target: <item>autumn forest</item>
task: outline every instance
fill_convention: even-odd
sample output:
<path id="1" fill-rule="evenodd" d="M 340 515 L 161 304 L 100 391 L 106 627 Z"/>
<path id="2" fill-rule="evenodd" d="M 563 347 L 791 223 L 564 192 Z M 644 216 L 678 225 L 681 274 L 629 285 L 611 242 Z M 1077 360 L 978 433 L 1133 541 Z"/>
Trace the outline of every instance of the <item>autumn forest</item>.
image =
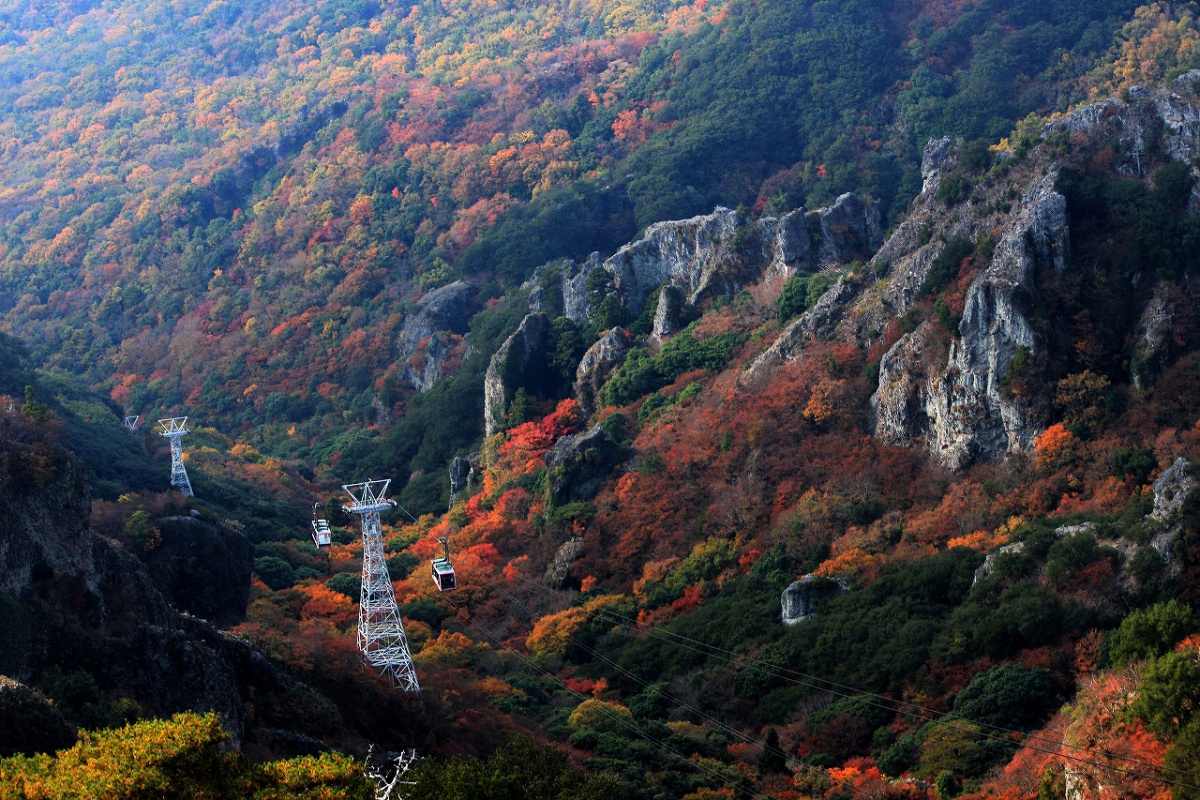
<path id="1" fill-rule="evenodd" d="M 1195 3 L 1057 0 L 309 0 L 66 0 L 0 3 L 0 509 L 0 798 L 448 798 L 894 800 L 1200 797 L 1200 119 L 1200 8 Z M 364 543 L 343 484 L 386 479 L 397 506 L 382 513 L 383 555 L 421 688 L 418 698 L 363 664 L 358 636 Z M 171 485 L 171 452 L 154 421 L 188 417 L 183 456 L 194 497 Z M 458 581 L 451 593 L 430 581 L 430 561 L 449 552 Z M 309 521 L 328 521 L 332 544 L 318 548 Z"/>

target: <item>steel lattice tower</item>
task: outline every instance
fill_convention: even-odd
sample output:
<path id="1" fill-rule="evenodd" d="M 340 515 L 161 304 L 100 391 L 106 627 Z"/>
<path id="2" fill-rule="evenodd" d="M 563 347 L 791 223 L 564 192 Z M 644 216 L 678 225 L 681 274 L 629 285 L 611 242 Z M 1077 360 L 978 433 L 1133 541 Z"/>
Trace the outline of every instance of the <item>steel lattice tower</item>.
<path id="1" fill-rule="evenodd" d="M 188 496 L 194 496 L 183 460 L 181 437 L 189 432 L 185 428 L 187 417 L 158 420 L 163 429 L 160 435 L 168 439 L 170 443 L 172 460 L 171 485 L 176 487 L 184 494 Z"/>
<path id="2" fill-rule="evenodd" d="M 358 645 L 368 663 L 392 678 L 394 684 L 405 691 L 419 694 L 420 690 L 416 673 L 398 609 L 390 576 L 385 562 L 380 522 L 380 512 L 393 506 L 394 502 L 385 498 L 390 479 L 342 486 L 352 499 L 346 510 L 361 517 L 364 551 L 358 627 Z"/>
<path id="3" fill-rule="evenodd" d="M 128 416 L 124 417 L 124 425 L 130 432 L 136 432 L 139 427 L 139 423 L 141 419 L 140 415 L 136 415 L 132 416 Z"/>

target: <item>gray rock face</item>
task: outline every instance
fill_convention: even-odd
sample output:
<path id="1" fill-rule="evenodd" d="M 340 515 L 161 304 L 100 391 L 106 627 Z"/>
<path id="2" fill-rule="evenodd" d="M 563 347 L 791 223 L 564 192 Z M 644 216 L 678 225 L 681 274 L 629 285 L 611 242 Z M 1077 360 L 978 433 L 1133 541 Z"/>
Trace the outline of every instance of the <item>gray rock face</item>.
<path id="1" fill-rule="evenodd" d="M 633 453 L 630 448 L 613 440 L 600 426 L 596 425 L 587 432 L 562 437 L 544 457 L 548 470 L 549 492 L 555 502 L 579 502 L 590 500 L 597 492 L 614 467 L 628 460 Z"/>
<path id="2" fill-rule="evenodd" d="M 427 391 L 438 378 L 454 344 L 454 336 L 463 334 L 467 331 L 471 315 L 477 310 L 475 288 L 463 281 L 457 281 L 430 292 L 420 301 L 418 311 L 406 320 L 396 340 L 397 360 L 405 362 L 401 376 L 419 391 Z"/>
<path id="3" fill-rule="evenodd" d="M 517 330 L 504 342 L 491 359 L 485 378 L 485 427 L 487 436 L 491 436 L 501 428 L 504 416 L 518 388 L 531 384 L 540 384 L 545 378 L 546 351 L 549 343 L 550 321 L 546 314 L 537 313 L 526 316 Z"/>
<path id="4" fill-rule="evenodd" d="M 177 516 L 157 520 L 155 524 L 161 532 L 161 543 L 144 559 L 147 569 L 164 595 L 176 609 L 189 613 L 223 627 L 228 627 L 244 620 L 250 594 L 250 577 L 253 569 L 254 547 L 246 536 L 233 530 L 220 528 L 192 517 Z"/>
<path id="5" fill-rule="evenodd" d="M 952 341 L 944 368 L 930 368 L 927 347 L 933 339 L 932 322 L 897 341 L 881 361 L 879 387 L 870 402 L 875 416 L 875 435 L 884 442 L 900 444 L 924 437 L 934 458 L 952 470 L 1028 448 L 1041 430 L 1019 401 L 1004 398 L 1000 386 L 1018 346 L 1035 353 L 1034 331 L 1015 301 L 1016 292 L 1031 289 L 1035 269 L 1041 265 L 1063 270 L 1068 237 L 1065 198 L 1054 190 L 1057 172 L 1044 175 L 1022 200 L 1021 210 L 1008 220 L 987 269 L 968 288 L 958 341 Z"/>
<path id="6" fill-rule="evenodd" d="M 1166 521 L 1177 515 L 1188 495 L 1197 485 L 1197 480 L 1188 473 L 1189 461 L 1180 457 L 1156 479 L 1153 485 L 1154 495 L 1154 508 L 1149 517 L 1156 521 Z"/>
<path id="7" fill-rule="evenodd" d="M 564 314 L 579 323 L 588 320 L 591 313 L 586 291 L 587 276 L 594 268 L 610 271 L 621 303 L 632 315 L 640 314 L 650 292 L 664 284 L 677 288 L 686 302 L 694 304 L 714 295 L 734 293 L 768 276 L 815 270 L 841 262 L 868 259 L 883 240 L 878 209 L 850 193 L 840 196 L 833 206 L 812 211 L 800 209 L 778 217 L 764 217 L 754 222 L 733 210 L 718 207 L 713 213 L 684 220 L 658 222 L 648 228 L 641 239 L 625 246 L 603 263 L 595 254 L 582 266 L 569 265 L 563 279 Z"/>
<path id="8" fill-rule="evenodd" d="M 1200 151 L 1200 71 L 1193 69 L 1165 87 L 1152 92 L 1148 90 L 1131 91 L 1129 99 L 1111 98 L 1078 109 L 1046 125 L 1048 132 L 1063 131 L 1069 134 L 1104 135 L 1114 142 L 1117 158 L 1114 168 L 1122 175 L 1143 175 L 1146 171 L 1143 159 L 1147 151 L 1147 143 L 1153 140 L 1165 154 L 1176 160 L 1191 161 Z M 1197 196 L 1193 189 L 1193 204 Z"/>
<path id="9" fill-rule="evenodd" d="M 624 360 L 630 348 L 629 336 L 620 328 L 613 328 L 606 333 L 585 352 L 577 369 L 574 385 L 574 395 L 585 417 L 589 417 L 599 408 L 599 395 L 603 385 Z"/>
<path id="10" fill-rule="evenodd" d="M 985 557 L 984 561 L 977 569 L 974 574 L 972 588 L 980 581 L 988 577 L 993 574 L 995 567 L 995 562 L 998 557 L 1003 555 L 1016 554 L 1021 553 L 1025 547 L 1025 543 L 1021 541 L 1002 546 L 992 553 L 988 553 Z"/>
<path id="11" fill-rule="evenodd" d="M 845 194 L 831 207 L 807 213 L 803 209 L 778 217 L 765 217 L 751 224 L 736 211 L 720 207 L 712 213 L 687 220 L 656 223 L 648 228 L 642 239 L 622 248 L 601 266 L 611 272 L 624 305 L 634 314 L 640 313 L 646 297 L 656 287 L 665 283 L 679 288 L 691 304 L 713 295 L 735 293 L 743 287 L 772 274 L 789 274 L 795 271 L 811 271 L 823 265 L 856 258 L 868 258 L 881 241 L 878 210 L 851 194 Z"/>
<path id="12" fill-rule="evenodd" d="M 1167 365 L 1170 352 L 1170 334 L 1175 315 L 1175 307 L 1170 288 L 1165 282 L 1159 282 L 1155 287 L 1154 294 L 1141 315 L 1138 326 L 1138 338 L 1135 342 L 1130 366 L 1132 384 L 1139 390 L 1147 388 L 1161 376 Z"/>
<path id="13" fill-rule="evenodd" d="M 449 470 L 451 493 L 452 497 L 467 488 L 474 476 L 474 469 L 469 459 L 459 457 L 455 457 L 451 463 Z"/>
<path id="14" fill-rule="evenodd" d="M 600 267 L 602 263 L 598 253 L 592 253 L 584 264 L 580 265 L 573 262 L 567 263 L 562 276 L 563 306 L 563 314 L 578 324 L 584 324 L 590 319 L 591 309 L 586 288 L 587 278 L 591 271 Z"/>
<path id="15" fill-rule="evenodd" d="M 572 538 L 562 544 L 556 552 L 554 559 L 548 566 L 544 575 L 544 584 L 556 589 L 563 587 L 569 575 L 570 568 L 579 556 L 583 548 L 583 538 Z"/>
<path id="16" fill-rule="evenodd" d="M 685 300 L 681 291 L 676 286 L 668 285 L 663 287 L 660 293 L 653 321 L 651 337 L 658 341 L 662 341 L 679 332 L 682 328 L 683 307 Z"/>
<path id="17" fill-rule="evenodd" d="M 791 626 L 812 618 L 817 612 L 822 603 L 846 591 L 846 585 L 838 580 L 807 574 L 784 589 L 781 600 L 781 620 L 784 625 Z"/>
<path id="18" fill-rule="evenodd" d="M 23 684 L 0 675 L 0 758 L 6 758 L 19 754 L 30 756 L 36 753 L 49 753 L 69 747 L 75 743 L 76 735 L 74 729 L 41 693 Z"/>
<path id="19" fill-rule="evenodd" d="M 944 137 L 940 139 L 932 139 L 925 145 L 922 155 L 922 166 L 921 170 L 923 182 L 922 195 L 935 191 L 937 187 L 937 182 L 946 166 L 952 152 L 956 149 L 952 139 Z"/>

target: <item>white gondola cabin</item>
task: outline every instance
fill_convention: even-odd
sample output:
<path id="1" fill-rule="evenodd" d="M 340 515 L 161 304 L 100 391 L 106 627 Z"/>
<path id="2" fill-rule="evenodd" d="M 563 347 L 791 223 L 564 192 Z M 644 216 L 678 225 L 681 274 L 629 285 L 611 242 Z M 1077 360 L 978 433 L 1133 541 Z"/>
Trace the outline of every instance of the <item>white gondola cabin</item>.
<path id="1" fill-rule="evenodd" d="M 433 581 L 440 591 L 451 591 L 456 589 L 456 578 L 454 570 L 448 558 L 440 558 L 432 560 L 432 577 Z"/>
<path id="2" fill-rule="evenodd" d="M 317 514 L 321 504 L 314 504 L 313 512 L 312 529 L 312 534 L 314 542 L 318 548 L 328 548 L 331 544 L 331 532 L 328 521 Z"/>

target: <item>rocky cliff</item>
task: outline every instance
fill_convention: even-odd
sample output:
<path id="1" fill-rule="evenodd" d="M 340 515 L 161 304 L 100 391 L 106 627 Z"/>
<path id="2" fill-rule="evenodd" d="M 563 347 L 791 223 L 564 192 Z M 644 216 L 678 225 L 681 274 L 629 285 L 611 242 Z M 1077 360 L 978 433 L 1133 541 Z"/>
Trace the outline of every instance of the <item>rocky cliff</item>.
<path id="1" fill-rule="evenodd" d="M 477 310 L 476 289 L 463 281 L 457 281 L 430 292 L 421 299 L 415 311 L 406 320 L 396 340 L 396 359 L 403 362 L 402 377 L 418 391 L 427 391 L 438 378 L 444 375 L 444 366 L 457 354 L 461 355 L 471 315 Z"/>
<path id="2" fill-rule="evenodd" d="M 1082 282 L 1091 267 L 1073 261 L 1071 213 L 1061 187 L 1063 170 L 1103 171 L 1114 177 L 1148 178 L 1154 168 L 1174 160 L 1188 162 L 1200 149 L 1200 72 L 1192 72 L 1157 93 L 1134 89 L 1128 100 L 1110 99 L 1078 110 L 1046 124 L 1038 141 L 1024 144 L 1022 153 L 1000 149 L 990 170 L 973 175 L 957 144 L 948 139 L 930 141 L 923 154 L 923 189 L 905 220 L 870 258 L 868 268 L 843 275 L 810 310 L 794 321 L 744 375 L 743 382 L 765 378 L 775 364 L 802 358 L 805 343 L 821 337 L 854 341 L 866 349 L 882 345 L 878 387 L 871 399 L 872 428 L 877 438 L 892 444 L 922 443 L 936 460 L 952 470 L 1030 448 L 1045 424 L 1056 375 L 1042 367 L 1039 377 L 1050 381 L 1022 395 L 1012 389 L 1014 361 L 1044 364 L 1051 339 L 1078 322 L 1064 318 L 1072 298 L 1063 299 L 1064 287 Z M 1127 369 L 1132 384 L 1140 389 L 1160 375 L 1173 354 L 1171 339 L 1180 340 L 1177 321 L 1195 312 L 1187 292 L 1171 281 L 1149 281 L 1140 268 L 1131 266 L 1122 273 L 1093 280 L 1122 280 L 1126 306 L 1135 312 L 1136 330 L 1126 330 L 1119 319 L 1106 320 L 1111 336 L 1128 338 L 1131 355 Z M 1193 185 L 1189 210 L 1200 210 L 1200 197 Z M 960 263 L 944 263 L 965 244 Z M 940 305 L 923 310 L 936 295 Z"/>
<path id="3" fill-rule="evenodd" d="M 589 320 L 594 310 L 586 293 L 588 277 L 597 268 L 608 272 L 621 305 L 633 316 L 640 314 L 649 294 L 664 283 L 679 290 L 685 303 L 694 304 L 717 295 L 735 293 L 770 276 L 813 271 L 836 264 L 869 258 L 883 239 L 878 209 L 852 194 L 844 194 L 833 206 L 812 211 L 801 209 L 777 217 L 769 216 L 754 220 L 739 211 L 723 208 L 686 220 L 660 222 L 650 226 L 639 240 L 627 245 L 605 261 L 594 257 L 582 265 L 571 265 L 563 281 L 565 314 L 578 322 Z"/>
<path id="4" fill-rule="evenodd" d="M 1017 292 L 1034 292 L 1033 277 L 1038 265 L 1060 271 L 1066 267 L 1067 230 L 1065 198 L 1054 189 L 1058 173 L 1051 169 L 1039 177 L 1020 198 L 1018 209 L 1005 222 L 996 248 L 985 271 L 969 285 L 962 317 L 943 365 L 929 365 L 936 321 L 927 319 L 918 329 L 900 339 L 881 359 L 879 387 L 872 399 L 876 437 L 890 443 L 905 443 L 924 437 L 934 457 L 950 469 L 1028 448 L 1041 428 L 1038 420 L 1031 418 L 1020 401 L 1005 398 L 1000 385 L 1019 346 L 1034 354 L 1038 347 L 1032 326 L 1018 307 Z M 917 276 L 923 281 L 928 267 L 907 271 L 889 296 L 898 311 L 910 304 Z"/>
<path id="5" fill-rule="evenodd" d="M 250 597 L 250 576 L 253 569 L 254 547 L 245 535 L 189 516 L 177 516 L 156 520 L 162 541 L 144 559 L 147 568 L 158 587 L 173 607 L 223 627 L 231 626 L 243 620 Z"/>
<path id="6" fill-rule="evenodd" d="M 236 746 L 262 757 L 317 751 L 331 745 L 358 749 L 366 745 L 352 733 L 336 703 L 289 675 L 249 644 L 172 607 L 145 566 L 130 554 L 88 530 L 89 491 L 82 465 L 57 443 L 53 422 L 31 425 L 18 411 L 0 413 L 0 513 L 7 522 L 0 538 L 0 673 L 35 686 L 52 672 L 87 675 L 107 701 L 124 700 L 146 716 L 166 716 L 183 710 L 218 711 Z M 224 537 L 213 527 L 187 517 L 165 520 L 163 565 L 173 579 L 163 585 L 210 615 L 244 614 L 247 586 L 227 586 L 233 596 L 220 597 L 222 584 L 242 574 L 242 543 Z M 175 559 L 199 558 L 210 551 L 216 560 L 226 559 L 229 574 L 193 592 L 175 569 Z"/>
<path id="7" fill-rule="evenodd" d="M 550 331 L 550 321 L 547 315 L 533 312 L 525 317 L 516 331 L 504 342 L 491 359 L 485 376 L 484 395 L 485 435 L 490 436 L 501 429 L 506 414 L 518 388 L 537 385 L 545 381 L 548 370 L 546 362 Z"/>

